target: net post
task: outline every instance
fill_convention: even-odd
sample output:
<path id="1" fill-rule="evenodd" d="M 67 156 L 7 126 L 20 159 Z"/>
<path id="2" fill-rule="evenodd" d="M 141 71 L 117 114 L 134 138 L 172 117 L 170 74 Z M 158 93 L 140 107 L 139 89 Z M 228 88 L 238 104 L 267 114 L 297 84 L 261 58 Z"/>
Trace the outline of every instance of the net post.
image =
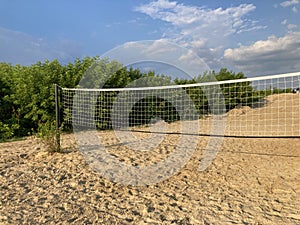
<path id="1" fill-rule="evenodd" d="M 60 148 L 60 134 L 59 130 L 60 126 L 60 115 L 59 98 L 59 86 L 56 84 L 54 84 L 55 88 L 55 103 L 56 119 L 56 137 L 57 149 L 59 152 Z"/>

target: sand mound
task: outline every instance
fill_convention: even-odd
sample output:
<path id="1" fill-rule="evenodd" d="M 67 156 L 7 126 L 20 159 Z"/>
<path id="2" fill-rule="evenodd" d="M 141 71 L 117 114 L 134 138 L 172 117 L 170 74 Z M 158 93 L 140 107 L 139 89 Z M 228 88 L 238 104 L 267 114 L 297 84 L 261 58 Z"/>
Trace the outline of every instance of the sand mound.
<path id="1" fill-rule="evenodd" d="M 227 116 L 237 116 L 242 115 L 246 113 L 251 110 L 251 107 L 247 106 L 242 106 L 244 107 L 238 107 L 231 110 L 227 113 Z"/>

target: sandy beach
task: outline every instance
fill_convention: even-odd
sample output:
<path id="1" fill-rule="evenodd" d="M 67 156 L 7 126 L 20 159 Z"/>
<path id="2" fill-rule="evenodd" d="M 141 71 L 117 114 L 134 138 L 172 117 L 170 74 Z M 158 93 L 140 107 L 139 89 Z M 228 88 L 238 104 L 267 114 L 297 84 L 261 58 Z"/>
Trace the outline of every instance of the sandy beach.
<path id="1" fill-rule="evenodd" d="M 62 134 L 62 146 L 68 153 L 48 153 L 43 145 L 36 139 L 31 137 L 21 141 L 0 143 L 0 224 L 201 224 L 300 224 L 300 138 L 270 138 L 271 135 L 281 135 L 282 130 L 287 134 L 294 135 L 296 130 L 300 130 L 300 95 L 284 94 L 267 97 L 268 104 L 257 108 L 240 108 L 229 112 L 226 119 L 228 127 L 219 151 L 211 165 L 204 171 L 199 171 L 198 167 L 210 137 L 197 135 L 197 146 L 190 160 L 181 170 L 169 178 L 157 184 L 142 186 L 129 186 L 111 182 L 93 170 L 77 148 L 73 134 Z M 135 153 L 119 145 L 112 131 L 100 134 L 106 136 L 105 144 L 112 147 L 108 150 L 117 158 L 130 165 L 143 165 L 163 160 L 172 151 L 178 137 L 174 134 L 170 135 L 150 152 Z M 262 138 L 234 137 L 243 134 L 244 130 L 233 127 L 239 123 L 248 129 L 249 135 L 262 133 Z M 210 119 L 201 121 L 201 133 L 209 129 Z M 266 125 L 267 115 L 272 115 L 274 124 L 270 126 Z M 138 134 L 141 139 L 146 138 L 148 134 Z M 170 124 L 170 129 L 176 125 Z"/>

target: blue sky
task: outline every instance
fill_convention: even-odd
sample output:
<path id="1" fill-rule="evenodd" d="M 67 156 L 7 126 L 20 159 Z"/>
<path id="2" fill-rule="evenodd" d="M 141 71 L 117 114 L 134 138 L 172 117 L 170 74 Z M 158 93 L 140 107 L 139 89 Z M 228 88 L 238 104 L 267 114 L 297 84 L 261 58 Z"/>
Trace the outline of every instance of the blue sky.
<path id="1" fill-rule="evenodd" d="M 264 75 L 300 71 L 300 5 L 299 0 L 230 1 L 188 0 L 118 0 L 91 0 L 87 1 L 79 0 L 0 0 L 0 61 L 16 64 L 29 65 L 38 61 L 58 59 L 62 63 L 72 62 L 76 58 L 81 58 L 87 56 L 100 56 L 111 49 L 128 42 L 147 40 L 167 41 L 189 49 L 196 53 L 212 69 L 219 70 L 222 66 L 235 71 L 242 71 L 248 76 Z"/>

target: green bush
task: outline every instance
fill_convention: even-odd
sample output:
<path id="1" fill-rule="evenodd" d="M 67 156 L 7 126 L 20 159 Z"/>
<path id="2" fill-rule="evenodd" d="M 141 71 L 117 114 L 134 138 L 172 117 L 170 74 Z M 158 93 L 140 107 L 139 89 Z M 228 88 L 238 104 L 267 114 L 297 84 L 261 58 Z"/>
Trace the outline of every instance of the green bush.
<path id="1" fill-rule="evenodd" d="M 57 139 L 61 133 L 61 130 L 57 131 L 56 130 L 56 125 L 54 122 L 48 121 L 46 123 L 42 124 L 39 125 L 38 130 L 36 134 L 36 137 L 39 138 L 46 148 L 47 151 L 52 152 L 62 152 L 62 148 L 60 146 L 59 139 Z"/>
<path id="2" fill-rule="evenodd" d="M 66 65 L 62 65 L 56 60 L 51 61 L 39 62 L 29 66 L 25 66 L 17 65 L 13 66 L 7 63 L 0 63 L 0 123 L 0 139 L 3 138 L 20 137 L 35 133 L 39 129 L 39 124 L 44 124 L 48 122 L 53 122 L 55 118 L 54 84 L 56 83 L 60 85 L 60 86 L 72 88 L 77 86 L 83 74 L 96 59 L 97 58 L 91 58 L 87 57 L 82 60 L 76 59 L 74 63 L 70 63 Z"/>
<path id="3" fill-rule="evenodd" d="M 2 141 L 13 138 L 15 135 L 15 131 L 18 130 L 18 125 L 16 124 L 8 125 L 10 124 L 3 124 L 1 121 L 0 124 L 0 141 Z"/>

